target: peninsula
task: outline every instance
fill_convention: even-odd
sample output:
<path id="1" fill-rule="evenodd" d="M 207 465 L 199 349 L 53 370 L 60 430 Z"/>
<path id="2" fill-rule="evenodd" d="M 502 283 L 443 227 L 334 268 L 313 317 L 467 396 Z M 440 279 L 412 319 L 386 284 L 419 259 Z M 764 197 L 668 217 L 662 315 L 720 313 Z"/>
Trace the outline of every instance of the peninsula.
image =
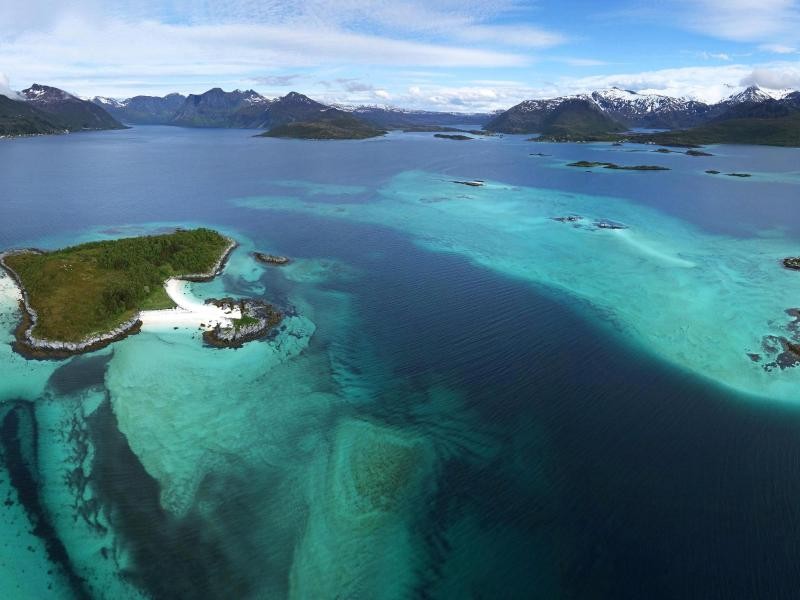
<path id="1" fill-rule="evenodd" d="M 15 349 L 31 358 L 57 358 L 98 349 L 139 330 L 144 320 L 151 320 L 154 313 L 160 312 L 169 317 L 171 310 L 187 312 L 175 292 L 177 280 L 194 281 L 210 280 L 221 271 L 236 242 L 210 229 L 200 228 L 192 230 L 177 230 L 171 233 L 88 243 L 54 251 L 24 250 L 6 252 L 0 256 L 0 264 L 18 284 L 22 293 L 21 306 L 24 321 L 17 327 Z M 218 323 L 235 327 L 236 315 L 220 312 Z"/>

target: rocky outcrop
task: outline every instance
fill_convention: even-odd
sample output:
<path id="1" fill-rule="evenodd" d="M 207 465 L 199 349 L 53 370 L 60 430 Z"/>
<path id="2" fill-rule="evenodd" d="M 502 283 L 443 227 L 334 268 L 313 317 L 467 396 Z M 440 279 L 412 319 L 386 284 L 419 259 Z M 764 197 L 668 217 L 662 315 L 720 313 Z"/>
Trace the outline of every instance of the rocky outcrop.
<path id="1" fill-rule="evenodd" d="M 287 265 L 291 261 L 288 257 L 259 252 L 254 252 L 253 254 L 254 258 L 260 262 L 273 266 L 283 266 Z"/>
<path id="2" fill-rule="evenodd" d="M 208 301 L 224 309 L 228 307 L 233 308 L 237 303 L 243 318 L 234 320 L 232 326 L 226 327 L 218 325 L 213 329 L 203 333 L 203 339 L 207 344 L 219 348 L 240 348 L 244 343 L 264 337 L 276 326 L 281 322 L 283 315 L 273 306 L 264 302 L 253 300 L 235 300 L 227 298 L 219 300 Z"/>
<path id="3" fill-rule="evenodd" d="M 796 270 L 800 271 L 800 257 L 788 257 L 783 259 L 782 263 L 785 268 L 792 270 Z"/>

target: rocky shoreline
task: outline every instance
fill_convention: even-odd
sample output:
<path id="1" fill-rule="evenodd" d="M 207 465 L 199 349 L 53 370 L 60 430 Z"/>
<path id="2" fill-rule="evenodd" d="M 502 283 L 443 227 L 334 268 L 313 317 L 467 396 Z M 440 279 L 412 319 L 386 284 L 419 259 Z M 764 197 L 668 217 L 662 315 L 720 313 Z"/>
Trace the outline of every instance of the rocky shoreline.
<path id="1" fill-rule="evenodd" d="M 209 271 L 202 273 L 181 275 L 173 278 L 193 282 L 204 282 L 211 281 L 223 271 L 231 254 L 239 244 L 231 238 L 225 238 L 229 241 L 228 245 L 216 263 Z"/>
<path id="2" fill-rule="evenodd" d="M 19 276 L 5 261 L 7 256 L 23 253 L 42 253 L 41 250 L 30 248 L 0 253 L 0 266 L 14 281 L 20 290 L 22 298 L 19 303 L 22 315 L 22 319 L 15 331 L 15 340 L 11 347 L 18 353 L 26 358 L 39 360 L 60 359 L 101 349 L 128 336 L 139 333 L 142 325 L 139 312 L 110 331 L 94 335 L 77 342 L 72 342 L 39 338 L 33 335 L 33 331 L 38 321 L 38 314 L 31 305 L 28 294 Z M 194 282 L 209 281 L 222 271 L 231 253 L 238 245 L 235 240 L 228 238 L 229 244 L 213 267 L 206 273 L 184 275 L 178 278 Z"/>
<path id="3" fill-rule="evenodd" d="M 238 304 L 242 317 L 239 321 L 245 323 L 228 327 L 216 326 L 211 330 L 203 332 L 203 339 L 206 344 L 218 348 L 239 348 L 248 342 L 264 337 L 282 321 L 283 314 L 270 304 L 254 300 L 236 300 L 229 298 L 218 300 L 214 299 L 207 301 L 221 308 L 233 308 Z"/>
<path id="4" fill-rule="evenodd" d="M 87 338 L 79 342 L 70 342 L 38 338 L 32 334 L 38 320 L 38 315 L 31 305 L 26 291 L 19 276 L 5 261 L 6 257 L 12 254 L 27 253 L 42 253 L 35 249 L 25 249 L 20 251 L 0 253 L 0 266 L 15 282 L 20 289 L 22 298 L 19 303 L 22 316 L 22 320 L 15 331 L 15 340 L 12 345 L 13 349 L 26 358 L 39 360 L 48 359 L 61 359 L 77 354 L 98 350 L 129 335 L 138 333 L 142 325 L 138 313 L 133 317 L 110 331 Z"/>

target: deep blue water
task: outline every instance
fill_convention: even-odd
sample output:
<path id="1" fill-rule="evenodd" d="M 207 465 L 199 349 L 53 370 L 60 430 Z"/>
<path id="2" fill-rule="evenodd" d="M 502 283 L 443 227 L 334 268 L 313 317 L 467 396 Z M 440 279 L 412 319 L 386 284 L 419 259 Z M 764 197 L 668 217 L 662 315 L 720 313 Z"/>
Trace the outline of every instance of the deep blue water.
<path id="1" fill-rule="evenodd" d="M 410 579 L 399 598 L 796 598 L 800 589 L 800 413 L 792 403 L 779 403 L 738 394 L 633 346 L 576 300 L 481 267 L 456 254 L 428 251 L 398 229 L 300 212 L 235 208 L 230 199 L 287 194 L 286 180 L 364 188 L 338 192 L 328 186 L 314 201 L 365 205 L 374 201 L 375 191 L 403 171 L 418 170 L 581 194 L 622 197 L 681 219 L 707 233 L 747 239 L 775 230 L 800 244 L 800 152 L 792 149 L 717 147 L 708 159 L 621 150 L 607 146 L 544 145 L 513 137 L 461 144 L 417 133 L 358 143 L 317 143 L 254 139 L 248 131 L 208 131 L 142 127 L 126 131 L 21 140 L 0 143 L 0 247 L 67 244 L 88 232 L 148 223 L 205 224 L 233 231 L 295 260 L 332 260 L 358 275 L 298 284 L 271 270 L 254 283 L 227 276 L 228 290 L 246 295 L 263 284 L 267 298 L 288 300 L 299 295 L 316 307 L 317 332 L 306 352 L 345 366 L 368 396 L 354 401 L 336 376 L 323 386 L 340 400 L 318 426 L 327 439 L 343 419 L 361 419 L 437 441 L 437 466 L 422 492 L 404 497 L 416 560 L 393 566 Z M 152 597 L 278 597 L 298 592 L 289 575 L 305 530 L 268 499 L 291 478 L 256 465 L 248 478 L 233 469 L 208 475 L 188 516 L 174 517 L 158 505 L 158 478 L 148 473 L 115 424 L 112 388 L 86 422 L 95 454 L 93 491 L 122 544 L 131 549 L 128 578 Z M 80 358 L 49 377 L 48 400 L 102 390 L 106 358 Z M 665 174 L 587 173 L 561 166 L 559 159 L 664 164 L 674 168 Z M 13 428 L 38 418 L 7 404 L 3 450 L 8 468 L 27 438 Z M 33 481 L 24 484 L 48 515 L 45 478 L 30 462 Z M 86 562 L 79 538 L 62 541 L 77 573 Z M 753 180 L 720 179 L 701 173 L 706 169 L 755 172 Z M 104 596 L 101 588 L 72 583 L 62 593 Z M 346 299 L 348 320 L 343 323 L 331 306 L 334 299 Z M 445 390 L 458 401 L 436 401 L 432 390 Z M 261 522 L 257 542 L 252 531 L 255 518 Z M 41 399 L 18 398 L 26 406 Z"/>

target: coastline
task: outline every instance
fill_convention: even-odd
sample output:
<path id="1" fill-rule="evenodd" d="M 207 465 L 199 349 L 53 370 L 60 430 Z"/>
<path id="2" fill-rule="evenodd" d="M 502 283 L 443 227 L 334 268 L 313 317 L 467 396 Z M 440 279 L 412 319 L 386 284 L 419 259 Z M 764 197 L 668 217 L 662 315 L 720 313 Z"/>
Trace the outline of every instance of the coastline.
<path id="1" fill-rule="evenodd" d="M 12 344 L 12 349 L 26 358 L 39 360 L 60 359 L 101 349 L 115 342 L 140 332 L 144 323 L 142 319 L 143 313 L 152 313 L 160 311 L 137 311 L 135 315 L 109 331 L 90 336 L 78 342 L 45 339 L 36 337 L 33 332 L 38 320 L 38 314 L 30 303 L 29 296 L 19 276 L 5 261 L 7 256 L 26 253 L 44 253 L 36 248 L 17 249 L 0 253 L 0 268 L 6 272 L 19 289 L 21 298 L 19 302 L 22 320 L 15 330 L 15 340 Z M 229 243 L 215 264 L 207 272 L 184 275 L 170 278 L 165 283 L 165 287 L 171 280 L 181 280 L 195 282 L 210 281 L 222 272 L 231 254 L 238 244 L 234 239 L 225 237 Z M 167 309 L 171 312 L 176 309 Z"/>

